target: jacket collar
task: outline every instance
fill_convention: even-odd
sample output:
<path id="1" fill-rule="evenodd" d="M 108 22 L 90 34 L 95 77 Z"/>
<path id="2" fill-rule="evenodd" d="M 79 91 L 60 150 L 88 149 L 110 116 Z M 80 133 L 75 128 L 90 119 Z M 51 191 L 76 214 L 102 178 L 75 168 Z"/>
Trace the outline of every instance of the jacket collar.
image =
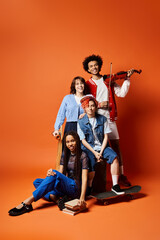
<path id="1" fill-rule="evenodd" d="M 103 123 L 103 122 L 101 117 L 102 116 L 96 113 L 96 115 L 95 116 L 97 121 L 96 122 L 96 126 L 104 124 Z M 83 118 L 82 117 L 84 124 L 90 124 L 89 119 L 86 113 Z"/>

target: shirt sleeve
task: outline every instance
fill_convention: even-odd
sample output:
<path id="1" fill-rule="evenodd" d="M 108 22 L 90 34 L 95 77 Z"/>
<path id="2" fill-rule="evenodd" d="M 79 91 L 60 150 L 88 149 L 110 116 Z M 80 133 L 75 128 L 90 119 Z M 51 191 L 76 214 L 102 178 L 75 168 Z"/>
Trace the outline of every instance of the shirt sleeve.
<path id="1" fill-rule="evenodd" d="M 85 136 L 79 125 L 79 123 L 77 123 L 77 132 L 79 136 L 81 141 L 86 138 L 85 137 Z"/>
<path id="2" fill-rule="evenodd" d="M 60 107 L 57 115 L 56 120 L 54 127 L 55 130 L 59 130 L 61 126 L 64 122 L 66 115 L 67 101 L 67 97 L 66 95 L 63 99 L 63 100 Z"/>
<path id="3" fill-rule="evenodd" d="M 87 154 L 84 152 L 83 151 L 81 157 L 82 169 L 89 169 L 89 160 Z"/>
<path id="4" fill-rule="evenodd" d="M 108 121 L 106 119 L 106 122 L 104 124 L 104 134 L 107 134 L 111 132 L 111 129 L 110 129 Z"/>
<path id="5" fill-rule="evenodd" d="M 124 80 L 123 84 L 121 85 L 123 86 L 121 86 L 116 83 L 114 85 L 114 89 L 116 96 L 121 97 L 125 97 L 129 90 L 130 84 L 130 79 L 125 79 L 127 80 Z"/>

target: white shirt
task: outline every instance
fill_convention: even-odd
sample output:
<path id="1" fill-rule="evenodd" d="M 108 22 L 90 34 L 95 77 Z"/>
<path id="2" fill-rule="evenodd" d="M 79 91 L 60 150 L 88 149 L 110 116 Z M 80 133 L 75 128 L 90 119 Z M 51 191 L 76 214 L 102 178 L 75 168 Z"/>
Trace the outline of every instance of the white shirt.
<path id="1" fill-rule="evenodd" d="M 78 105 L 80 104 L 80 101 L 82 97 L 79 97 L 75 95 L 74 94 L 75 98 L 75 99 Z"/>
<path id="2" fill-rule="evenodd" d="M 104 84 L 104 80 L 102 76 L 100 79 L 96 80 L 92 79 L 97 86 L 96 99 L 98 102 L 107 101 L 108 101 L 108 89 L 106 85 Z"/>
<path id="3" fill-rule="evenodd" d="M 92 127 L 92 129 L 94 137 L 94 145 L 93 149 L 97 151 L 100 151 L 101 149 L 101 144 L 98 139 L 96 135 L 94 130 L 96 125 L 97 121 L 95 117 L 91 118 L 89 118 L 89 121 Z M 86 138 L 85 137 L 85 136 L 78 123 L 77 127 L 77 131 L 81 141 Z M 104 134 L 107 134 L 111 132 L 111 128 L 110 130 L 108 122 L 107 120 L 104 124 Z"/>

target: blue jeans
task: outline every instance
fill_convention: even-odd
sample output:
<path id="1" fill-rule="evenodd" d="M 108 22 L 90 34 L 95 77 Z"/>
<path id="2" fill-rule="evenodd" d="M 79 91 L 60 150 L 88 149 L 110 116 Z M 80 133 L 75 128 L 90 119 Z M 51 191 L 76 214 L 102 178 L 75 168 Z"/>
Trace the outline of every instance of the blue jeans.
<path id="1" fill-rule="evenodd" d="M 112 148 L 108 147 L 107 146 L 104 150 L 102 155 L 105 160 L 106 158 L 106 161 L 108 164 L 112 164 L 114 160 L 117 156 L 116 152 L 114 152 L 114 150 Z M 95 165 L 97 161 L 97 160 L 95 156 L 92 152 L 87 149 L 86 150 L 85 148 L 84 153 L 85 151 L 89 159 L 89 172 L 95 171 Z"/>
<path id="2" fill-rule="evenodd" d="M 34 198 L 35 200 L 33 201 L 36 201 L 43 197 L 44 197 L 48 200 L 50 200 L 49 198 L 50 194 L 53 194 L 57 196 L 62 196 L 66 195 L 72 198 L 76 198 L 78 193 L 78 189 L 76 184 L 74 180 L 70 178 L 67 177 L 61 173 L 55 170 L 52 171 L 56 172 L 56 175 L 47 177 L 44 179 L 40 178 L 36 179 L 33 183 L 36 188 L 36 189 L 33 193 Z"/>

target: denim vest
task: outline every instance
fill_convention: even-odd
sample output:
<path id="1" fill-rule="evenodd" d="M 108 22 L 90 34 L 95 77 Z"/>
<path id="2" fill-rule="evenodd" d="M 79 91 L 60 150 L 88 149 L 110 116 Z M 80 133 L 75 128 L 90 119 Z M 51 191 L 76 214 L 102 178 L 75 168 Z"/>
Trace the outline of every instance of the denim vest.
<path id="1" fill-rule="evenodd" d="M 85 116 L 81 119 L 78 120 L 79 125 L 85 136 L 85 140 L 92 146 L 90 147 L 94 147 L 94 137 L 91 124 L 90 125 L 89 119 L 86 113 Z M 108 120 L 103 115 L 97 114 L 96 115 L 96 121 L 97 119 L 96 125 L 94 130 L 98 139 L 102 145 L 102 143 L 104 138 L 104 123 Z M 84 150 L 86 149 L 82 143 L 81 149 Z"/>

